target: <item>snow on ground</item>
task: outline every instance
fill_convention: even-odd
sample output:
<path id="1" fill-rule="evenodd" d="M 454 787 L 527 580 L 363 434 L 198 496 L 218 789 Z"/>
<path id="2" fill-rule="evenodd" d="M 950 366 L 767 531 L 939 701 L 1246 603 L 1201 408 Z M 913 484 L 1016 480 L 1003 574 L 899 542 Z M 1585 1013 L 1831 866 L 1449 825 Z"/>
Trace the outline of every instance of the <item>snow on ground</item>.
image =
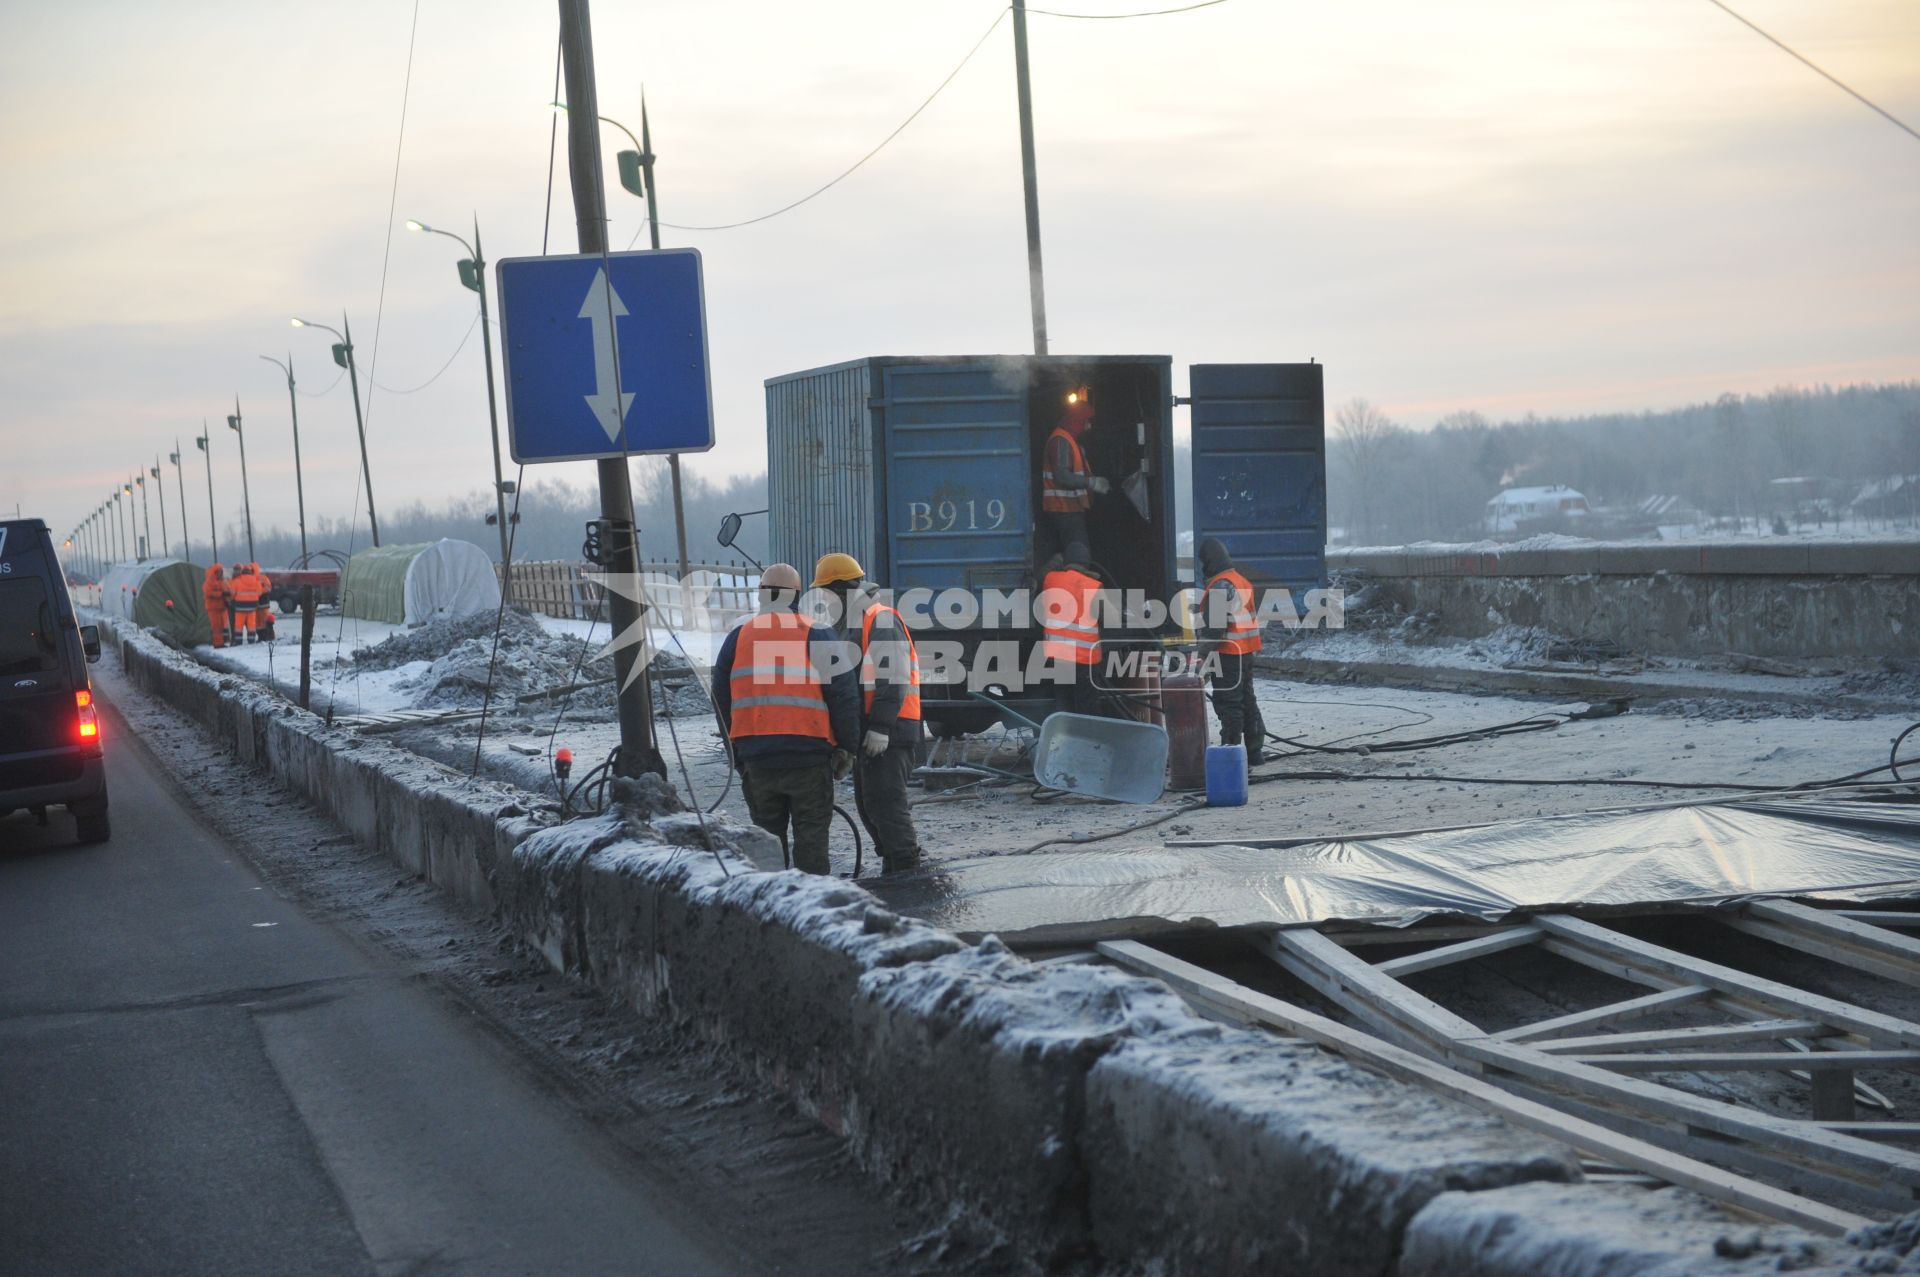
<path id="1" fill-rule="evenodd" d="M 1710 796 L 1712 782 L 1787 786 L 1849 773 L 1885 763 L 1891 738 L 1916 717 L 1910 687 L 1855 686 L 1850 705 L 1827 705 L 1845 679 L 1770 677 L 1688 667 L 1641 674 L 1748 698 L 1665 701 L 1613 718 L 1565 723 L 1549 731 L 1485 738 L 1417 753 L 1303 753 L 1260 768 L 1262 773 L 1331 772 L 1354 778 L 1294 777 L 1256 784 L 1246 808 L 1184 808 L 1192 796 L 1171 793 L 1153 805 L 1126 807 L 1073 798 L 1035 799 L 1027 785 L 994 781 L 947 793 L 917 794 L 916 819 L 929 861 L 1025 852 L 1045 840 L 1117 833 L 1103 848 L 1159 848 L 1165 838 L 1354 834 L 1467 823 Z M 398 731 L 387 739 L 465 771 L 478 771 L 558 802 L 552 757 L 560 747 L 572 750 L 576 782 L 619 744 L 608 686 L 522 704 L 497 695 L 484 732 L 473 718 Z M 1300 742 L 1357 744 L 1487 728 L 1565 706 L 1551 698 L 1262 679 L 1259 691 L 1270 730 Z M 316 626 L 314 685 L 343 715 L 413 707 L 447 654 L 430 661 L 402 636 L 389 654 L 415 659 L 367 659 L 375 646 L 408 630 L 328 616 Z M 746 821 L 745 807 L 705 697 L 668 697 L 675 714 L 656 716 L 657 739 L 673 784 L 695 804 Z M 1388 638 L 1351 633 L 1317 636 L 1316 643 L 1340 646 L 1340 657 L 1491 669 L 1520 641 L 1396 646 Z M 282 623 L 278 643 L 196 653 L 204 660 L 292 688 L 298 677 L 297 626 Z M 942 747 L 940 762 L 1020 768 L 1029 734 L 996 732 L 982 740 Z M 842 783 L 831 852 L 836 873 L 853 870 L 855 808 L 850 786 Z M 552 639 L 587 640 L 597 652 L 605 631 L 582 622 L 521 618 Z M 1606 783 L 1639 779 L 1699 783 L 1702 789 L 1678 791 Z M 1475 784 L 1470 778 L 1535 779 L 1541 784 Z M 512 672 L 523 682 L 531 664 L 519 661 Z"/>
<path id="2" fill-rule="evenodd" d="M 1920 541 L 1920 526 L 1894 524 L 1881 520 L 1793 528 L 1785 535 L 1776 535 L 1767 527 L 1691 532 L 1661 539 L 1605 540 L 1558 533 L 1540 533 L 1516 540 L 1485 539 L 1472 542 L 1419 541 L 1401 545 L 1379 546 L 1328 546 L 1335 551 L 1358 554 L 1419 552 L 1459 554 L 1544 550 L 1644 549 L 1651 544 L 1696 547 L 1761 542 Z"/>
<path id="3" fill-rule="evenodd" d="M 1606 784 L 1630 779 L 1784 786 L 1836 776 L 1885 763 L 1891 739 L 1918 714 L 1859 717 L 1794 717 L 1773 713 L 1767 705 L 1675 704 L 1672 712 L 1645 711 L 1407 754 L 1305 754 L 1268 764 L 1261 772 L 1337 772 L 1364 779 L 1284 779 L 1253 785 L 1247 807 L 1179 810 L 1193 796 L 1169 793 L 1158 803 L 1134 807 L 1070 798 L 1037 801 L 1023 784 L 980 785 L 946 794 L 916 794 L 915 820 L 929 861 L 1025 852 L 1044 839 L 1065 839 L 1137 827 L 1164 816 L 1167 822 L 1101 841 L 1104 849 L 1158 849 L 1165 838 L 1220 838 L 1363 833 L 1469 823 L 1712 796 L 1714 790 L 1668 790 Z M 1487 728 L 1568 706 L 1554 699 L 1313 684 L 1263 678 L 1259 693 L 1270 730 L 1303 742 L 1357 744 Z M 480 752 L 482 773 L 557 800 L 548 749 L 572 749 L 576 779 L 618 744 L 618 727 L 549 713 L 490 722 Z M 657 722 L 659 744 L 675 787 L 703 808 L 712 807 L 743 823 L 749 818 L 711 716 L 682 716 Z M 470 771 L 478 727 L 470 721 L 404 733 L 390 739 Z M 1017 769 L 1030 736 L 995 732 L 950 760 Z M 830 856 L 837 874 L 853 871 L 854 845 L 848 822 L 835 819 Z M 1444 777 L 1538 778 L 1542 785 L 1481 785 Z M 838 805 L 857 822 L 850 785 L 841 783 Z M 875 867 L 869 847 L 864 872 Z"/>
<path id="4" fill-rule="evenodd" d="M 612 637 L 607 624 L 530 615 L 510 609 L 502 616 L 499 652 L 494 651 L 495 616 L 485 614 L 413 628 L 323 614 L 316 619 L 311 660 L 312 687 L 316 706 L 331 702 L 336 715 L 382 714 L 401 710 L 479 708 L 490 665 L 494 681 L 494 710 L 511 714 L 517 697 L 579 683 L 568 704 L 573 717 L 609 717 L 613 708 L 612 688 L 594 681 L 612 676 L 610 661 L 594 659 Z M 282 617 L 275 642 L 193 650 L 196 657 L 211 666 L 247 675 L 297 693 L 299 682 L 299 618 Z M 682 647 L 697 661 L 696 677 L 702 682 L 721 637 L 695 632 L 673 638 L 657 630 L 654 637 L 661 669 L 683 670 Z M 674 697 L 687 712 L 704 708 L 705 692 L 684 684 Z"/>

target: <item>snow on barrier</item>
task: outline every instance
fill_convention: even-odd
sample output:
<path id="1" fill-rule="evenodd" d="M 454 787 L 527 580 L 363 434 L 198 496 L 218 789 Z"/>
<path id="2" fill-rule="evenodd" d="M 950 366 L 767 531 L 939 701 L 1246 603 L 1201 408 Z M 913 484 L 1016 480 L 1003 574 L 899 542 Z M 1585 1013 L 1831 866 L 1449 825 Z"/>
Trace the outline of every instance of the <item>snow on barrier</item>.
<path id="1" fill-rule="evenodd" d="M 1430 546 L 1328 550 L 1329 569 L 1373 581 L 1405 612 L 1432 614 L 1438 633 L 1477 639 L 1505 625 L 1535 626 L 1568 638 L 1608 643 L 1649 655 L 1696 657 L 1733 653 L 1793 660 L 1828 658 L 1846 661 L 1920 658 L 1920 541 L 1766 541 L 1691 544 L 1586 542 L 1549 536 L 1507 546 Z"/>
<path id="2" fill-rule="evenodd" d="M 134 628 L 102 625 L 131 681 L 191 717 L 234 753 L 306 796 L 368 844 L 498 919 L 551 964 L 720 1045 L 844 1140 L 873 1175 L 923 1203 L 958 1203 L 1038 1268 L 1074 1263 L 1169 1273 L 1420 1274 L 1424 1277 L 1570 1277 L 1624 1272 L 1760 1274 L 1791 1253 L 1803 1272 L 1837 1273 L 1860 1253 L 1786 1228 L 1757 1229 L 1682 1190 L 1627 1190 L 1585 1182 L 1572 1153 L 1475 1110 L 1366 1071 L 1327 1051 L 1201 1020 L 1161 983 L 1096 966 L 1036 966 L 989 937 L 976 946 L 886 909 L 858 885 L 790 872 L 757 872 L 748 857 L 765 834 L 709 822 L 729 851 L 699 847 L 700 824 L 653 781 L 622 814 L 558 825 L 526 808 L 527 796 L 325 724 L 247 680 L 210 671 Z"/>

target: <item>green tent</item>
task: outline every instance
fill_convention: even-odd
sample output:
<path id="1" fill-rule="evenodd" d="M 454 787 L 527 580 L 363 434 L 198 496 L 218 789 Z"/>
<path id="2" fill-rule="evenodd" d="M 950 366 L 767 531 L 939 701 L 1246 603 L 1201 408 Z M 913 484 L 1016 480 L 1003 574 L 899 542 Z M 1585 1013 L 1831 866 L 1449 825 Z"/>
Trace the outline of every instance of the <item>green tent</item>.
<path id="1" fill-rule="evenodd" d="M 203 600 L 204 569 L 189 562 L 170 558 L 118 563 L 110 566 L 101 584 L 101 611 L 163 633 L 185 646 L 210 644 L 211 631 Z"/>
<path id="2" fill-rule="evenodd" d="M 349 558 L 341 579 L 341 609 L 344 616 L 390 624 L 421 625 L 433 620 L 498 609 L 501 593 L 492 560 L 480 548 L 468 542 L 444 539 L 434 543 L 384 546 L 363 551 Z"/>

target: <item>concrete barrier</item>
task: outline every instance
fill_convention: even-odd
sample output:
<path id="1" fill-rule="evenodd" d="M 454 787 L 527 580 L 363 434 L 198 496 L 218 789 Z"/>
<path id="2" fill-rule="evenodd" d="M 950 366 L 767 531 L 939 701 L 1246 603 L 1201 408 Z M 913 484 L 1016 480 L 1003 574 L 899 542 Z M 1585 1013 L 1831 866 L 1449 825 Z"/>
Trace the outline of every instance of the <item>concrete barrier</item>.
<path id="1" fill-rule="evenodd" d="M 1537 1184 L 1477 1193 L 1447 1193 L 1431 1201 L 1407 1227 L 1399 1271 L 1401 1277 L 1450 1277 L 1463 1271 L 1486 1277 L 1744 1277 L 1787 1272 L 1809 1275 L 1901 1271 L 1897 1257 L 1882 1267 L 1852 1245 L 1810 1238 L 1797 1230 L 1763 1227 L 1733 1219 L 1692 1195 L 1673 1189 L 1656 1190 L 1588 1184 L 1572 1189 L 1559 1185 Z"/>
<path id="2" fill-rule="evenodd" d="M 1398 610 L 1432 615 L 1441 634 L 1478 638 L 1506 625 L 1538 627 L 1567 638 L 1605 642 L 1648 655 L 1707 656 L 1735 653 L 1791 660 L 1819 659 L 1853 662 L 1920 658 L 1920 542 L 1803 543 L 1785 541 L 1727 545 L 1633 544 L 1570 548 L 1330 550 L 1328 568 L 1373 582 Z"/>
<path id="3" fill-rule="evenodd" d="M 889 911 L 856 885 L 797 873 L 756 871 L 750 859 L 764 835 L 710 822 L 721 849 L 684 845 L 697 831 L 663 785 L 637 784 L 616 813 L 560 824 L 516 792 L 337 729 L 241 678 L 213 673 L 138 631 L 102 625 L 131 682 L 186 713 L 240 758 L 271 773 L 395 860 L 493 915 L 550 963 L 717 1044 L 845 1140 L 864 1167 L 911 1199 L 966 1211 L 1037 1269 L 1076 1264 L 1116 1271 L 1508 1274 L 1518 1269 L 1479 1261 L 1470 1242 L 1503 1207 L 1471 1208 L 1498 1191 L 1551 1180 L 1573 1206 L 1593 1191 L 1566 1150 L 1314 1048 L 1217 1026 L 1194 1015 L 1163 985 L 1096 966 L 1035 966 L 989 939 L 976 946 Z"/>

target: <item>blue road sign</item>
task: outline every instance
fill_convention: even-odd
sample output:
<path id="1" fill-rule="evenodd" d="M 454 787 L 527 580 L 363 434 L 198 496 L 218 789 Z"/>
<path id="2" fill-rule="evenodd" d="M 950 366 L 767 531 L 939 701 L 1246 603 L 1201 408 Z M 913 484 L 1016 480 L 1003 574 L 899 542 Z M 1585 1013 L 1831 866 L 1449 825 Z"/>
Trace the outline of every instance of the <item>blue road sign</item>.
<path id="1" fill-rule="evenodd" d="M 714 443 L 701 262 L 697 249 L 686 249 L 503 259 L 495 263 L 511 456 L 520 464 L 711 449 Z"/>

